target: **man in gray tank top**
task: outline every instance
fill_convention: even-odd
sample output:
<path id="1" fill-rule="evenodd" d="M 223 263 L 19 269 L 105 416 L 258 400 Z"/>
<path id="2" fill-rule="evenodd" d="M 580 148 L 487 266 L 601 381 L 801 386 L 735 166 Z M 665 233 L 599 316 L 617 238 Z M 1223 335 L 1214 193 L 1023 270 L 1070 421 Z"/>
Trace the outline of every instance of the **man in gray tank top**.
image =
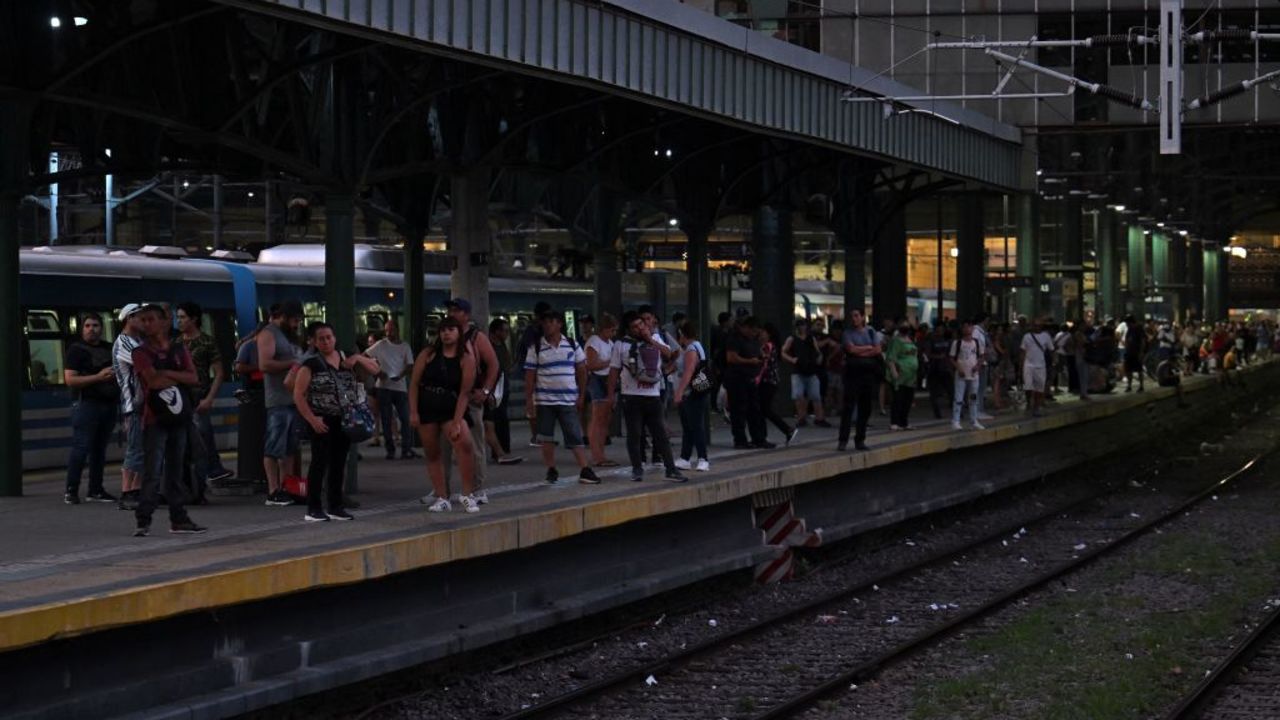
<path id="1" fill-rule="evenodd" d="M 299 434 L 301 422 L 293 401 L 292 394 L 285 386 L 285 379 L 301 352 L 293 340 L 303 319 L 303 311 L 299 302 L 290 300 L 271 307 L 270 320 L 257 337 L 259 368 L 264 376 L 264 390 L 267 413 L 267 428 L 264 449 L 264 468 L 268 483 L 267 506 L 290 506 L 293 501 L 283 489 L 282 481 L 287 466 L 300 473 L 300 468 L 291 463 L 299 454 Z"/>

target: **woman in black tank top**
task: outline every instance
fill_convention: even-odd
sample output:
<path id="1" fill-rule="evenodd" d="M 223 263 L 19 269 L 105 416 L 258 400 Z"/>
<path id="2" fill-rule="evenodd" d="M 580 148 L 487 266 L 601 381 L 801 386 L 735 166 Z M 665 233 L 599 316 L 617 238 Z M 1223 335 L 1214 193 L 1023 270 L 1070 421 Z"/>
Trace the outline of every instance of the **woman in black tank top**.
<path id="1" fill-rule="evenodd" d="M 452 509 L 446 485 L 442 460 L 441 430 L 452 447 L 462 476 L 462 506 L 468 512 L 478 512 L 478 505 L 473 498 L 475 471 L 471 435 L 466 426 L 468 399 L 475 382 L 476 363 L 461 341 L 462 328 L 456 320 L 446 317 L 439 326 L 436 341 L 418 354 L 414 364 L 410 385 L 410 424 L 417 428 L 423 445 L 435 499 L 428 509 L 434 512 L 443 512 Z"/>

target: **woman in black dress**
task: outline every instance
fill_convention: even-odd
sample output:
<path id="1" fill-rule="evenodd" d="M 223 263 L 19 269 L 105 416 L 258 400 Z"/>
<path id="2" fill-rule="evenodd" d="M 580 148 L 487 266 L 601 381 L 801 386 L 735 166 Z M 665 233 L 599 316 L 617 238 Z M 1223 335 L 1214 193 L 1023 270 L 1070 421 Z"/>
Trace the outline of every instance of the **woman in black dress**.
<path id="1" fill-rule="evenodd" d="M 471 437 L 467 424 L 468 398 L 475 382 L 476 362 L 460 341 L 462 328 L 456 319 L 446 318 L 439 324 L 436 341 L 421 351 L 415 360 L 410 385 L 410 424 L 417 428 L 425 451 L 427 466 L 436 499 L 428 508 L 430 512 L 444 512 L 452 509 L 442 463 L 441 430 L 452 447 L 462 478 L 461 504 L 468 513 L 478 512 L 479 506 L 473 496 L 475 471 Z"/>

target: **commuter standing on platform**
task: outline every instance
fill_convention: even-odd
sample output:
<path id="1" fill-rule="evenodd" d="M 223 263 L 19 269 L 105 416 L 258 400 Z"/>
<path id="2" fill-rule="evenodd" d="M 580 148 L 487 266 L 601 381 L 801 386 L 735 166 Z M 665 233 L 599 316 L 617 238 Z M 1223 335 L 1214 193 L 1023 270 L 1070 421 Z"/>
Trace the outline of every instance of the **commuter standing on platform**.
<path id="1" fill-rule="evenodd" d="M 544 315 L 550 311 L 550 304 L 541 301 L 535 304 L 533 316 L 523 330 L 516 348 L 515 360 L 519 363 L 523 362 L 530 348 L 535 348 L 543 333 L 542 319 Z M 531 434 L 529 442 L 529 447 L 540 447 L 537 437 L 537 421 L 531 420 L 529 424 Z M 525 388 L 526 396 L 532 393 L 531 389 Z"/>
<path id="2" fill-rule="evenodd" d="M 1123 361 L 1126 384 L 1125 392 L 1132 392 L 1133 374 L 1137 374 L 1139 383 L 1138 392 L 1144 392 L 1145 373 L 1143 364 L 1143 360 L 1147 347 L 1147 341 L 1145 329 L 1137 321 L 1132 314 L 1125 318 L 1126 331 L 1123 338 L 1124 346 L 1124 357 Z"/>
<path id="3" fill-rule="evenodd" d="M 1024 387 L 1027 397 L 1027 411 L 1029 415 L 1040 417 L 1045 394 L 1048 368 L 1052 361 L 1053 343 L 1051 335 L 1043 329 L 1044 325 L 1038 320 L 1033 326 L 1032 331 L 1024 335 L 1021 349 L 1023 360 L 1022 372 Z"/>
<path id="4" fill-rule="evenodd" d="M 180 484 L 184 468 L 192 408 L 191 390 L 198 380 L 191 358 L 182 345 L 170 341 L 167 313 L 161 306 L 147 305 L 141 313 L 144 342 L 133 351 L 133 362 L 143 400 L 143 444 L 145 455 L 145 466 L 139 503 L 135 511 L 135 538 L 149 535 L 153 515 L 162 494 L 167 502 L 170 521 L 170 532 L 176 534 L 204 533 L 207 529 L 194 523 L 186 513 L 184 506 L 188 493 Z"/>
<path id="5" fill-rule="evenodd" d="M 206 481 L 216 481 L 228 479 L 234 474 L 224 467 L 217 449 L 212 420 L 212 413 L 218 392 L 226 378 L 223 359 L 213 338 L 202 330 L 203 310 L 194 301 L 178 304 L 177 315 L 177 326 L 179 333 L 179 340 L 187 350 L 195 366 L 199 383 L 197 389 L 195 416 L 201 442 L 204 446 L 203 463 L 197 454 L 195 473 L 196 481 L 202 488 Z"/>
<path id="6" fill-rule="evenodd" d="M 286 301 L 272 308 L 270 321 L 257 336 L 258 365 L 264 376 L 265 403 L 267 411 L 267 426 L 264 450 L 264 468 L 268 484 L 267 506 L 285 506 L 293 504 L 293 500 L 282 488 L 287 465 L 296 472 L 301 469 L 298 461 L 301 421 L 290 391 L 285 385 L 285 380 L 301 353 L 293 341 L 304 316 L 303 309 L 297 301 Z"/>
<path id="7" fill-rule="evenodd" d="M 622 322 L 629 332 L 614 344 L 608 388 L 610 398 L 620 386 L 623 412 L 627 430 L 627 446 L 634 482 L 643 480 L 644 447 L 642 427 L 647 429 L 654 445 L 654 451 L 664 464 L 667 478 L 675 482 L 683 482 L 687 479 L 675 466 L 669 440 L 662 424 L 662 401 L 661 397 L 663 344 L 639 313 L 629 312 L 623 315 Z"/>
<path id="8" fill-rule="evenodd" d="M 142 400 L 137 379 L 132 365 L 132 353 L 142 342 L 140 315 L 142 306 L 136 303 L 129 303 L 119 312 L 119 319 L 123 326 L 115 339 L 112 349 L 112 366 L 120 394 L 120 403 L 119 407 L 126 438 L 122 469 L 122 482 L 119 506 L 121 510 L 134 510 L 138 502 L 141 484 L 141 474 L 145 468 L 145 457 L 142 444 Z"/>
<path id="9" fill-rule="evenodd" d="M 358 402 L 360 384 L 353 371 L 357 364 L 374 375 L 382 372 L 377 360 L 360 354 L 347 355 L 339 351 L 333 328 L 325 322 L 310 327 L 313 353 L 303 362 L 297 371 L 293 383 L 294 402 L 301 418 L 309 425 L 311 432 L 311 461 L 307 476 L 307 511 L 303 519 L 308 522 L 347 521 L 353 518 L 345 509 L 343 490 L 350 443 L 343 426 L 345 412 Z"/>
<path id="10" fill-rule="evenodd" d="M 765 420 L 759 404 L 759 396 L 753 380 L 764 365 L 758 325 L 754 317 L 749 316 L 740 319 L 725 341 L 726 368 L 724 374 L 724 384 L 727 392 L 734 448 L 775 448 L 772 443 L 767 442 Z"/>
<path id="11" fill-rule="evenodd" d="M 488 504 L 488 499 L 485 491 L 488 459 L 485 450 L 484 409 L 494 398 L 501 370 L 495 350 L 486 333 L 471 324 L 471 305 L 468 300 L 456 297 L 446 304 L 449 316 L 458 322 L 463 332 L 461 340 L 466 351 L 476 362 L 476 379 L 469 393 L 468 417 L 469 421 L 466 429 L 471 433 L 475 477 L 473 497 L 481 505 Z M 447 444 L 444 448 L 444 465 L 446 486 L 451 475 L 453 446 Z"/>
<path id="12" fill-rule="evenodd" d="M 779 414 L 774 405 L 777 389 L 781 381 L 779 367 L 779 333 L 771 323 L 766 323 L 761 330 L 760 338 L 761 344 L 761 355 L 764 362 L 754 380 L 759 398 L 760 407 L 765 419 L 779 429 L 785 438 L 785 443 L 788 447 L 796 436 L 798 430 L 788 425 Z"/>
<path id="13" fill-rule="evenodd" d="M 697 339 L 696 326 L 687 320 L 679 327 L 678 338 L 684 354 L 682 373 L 675 392 L 675 401 L 679 409 L 682 428 L 681 458 L 676 461 L 676 466 L 683 470 L 693 468 L 700 472 L 706 472 L 710 469 L 707 447 L 708 402 L 712 389 L 707 351 Z M 698 453 L 696 465 L 690 465 L 694 452 Z"/>
<path id="14" fill-rule="evenodd" d="M 892 388 L 891 409 L 891 430 L 910 430 L 909 414 L 914 397 L 919 366 L 914 330 L 904 322 L 897 326 L 897 332 L 890 342 L 886 363 Z"/>
<path id="15" fill-rule="evenodd" d="M 847 449 L 853 415 L 856 408 L 856 430 L 854 435 L 855 449 L 869 450 L 865 442 L 867 428 L 877 387 L 881 384 L 883 373 L 883 348 L 881 339 L 876 331 L 866 325 L 866 319 L 862 311 L 854 309 L 849 313 L 849 326 L 844 330 L 842 341 L 845 360 L 844 391 L 837 450 L 843 451 Z"/>
<path id="16" fill-rule="evenodd" d="M 585 403 L 586 393 L 585 353 L 574 341 L 563 336 L 564 320 L 563 313 L 548 311 L 542 315 L 543 332 L 537 343 L 529 347 L 524 360 L 526 396 L 526 417 L 536 428 L 535 439 L 541 441 L 542 455 L 547 470 L 545 479 L 548 484 L 556 484 L 560 478 L 555 463 L 555 426 L 559 425 L 565 447 L 572 451 L 580 469 L 579 482 L 585 484 L 599 484 L 600 480 L 589 466 L 582 436 L 580 410 Z"/>
<path id="17" fill-rule="evenodd" d="M 949 353 L 952 342 L 949 331 L 940 321 L 933 328 L 926 342 L 928 363 L 927 378 L 926 382 L 932 409 L 935 419 L 942 419 L 945 402 L 951 402 L 954 392 L 952 384 L 955 375 L 949 359 Z"/>
<path id="18" fill-rule="evenodd" d="M 806 426 L 810 408 L 815 418 L 815 425 L 825 427 L 829 425 L 825 418 L 822 397 L 822 377 L 824 355 L 817 338 L 810 334 L 808 320 L 796 320 L 794 334 L 787 339 L 781 349 L 781 358 L 792 366 L 791 387 L 791 397 L 794 402 L 798 428 Z"/>
<path id="19" fill-rule="evenodd" d="M 478 512 L 480 503 L 475 498 L 475 455 L 471 448 L 472 434 L 466 426 L 469 419 L 469 398 L 476 379 L 476 360 L 462 340 L 462 325 L 456 318 L 448 317 L 441 322 L 434 342 L 419 353 L 412 370 L 410 423 L 417 428 L 423 445 L 435 497 L 428 503 L 430 512 L 443 512 L 451 510 L 443 444 L 447 444 L 455 449 L 462 478 L 461 504 L 467 513 Z M 442 432 L 446 443 L 441 443 Z"/>
<path id="20" fill-rule="evenodd" d="M 67 471 L 64 500 L 65 504 L 80 504 L 79 485 L 86 462 L 89 469 L 89 481 L 86 499 L 91 502 L 115 502 L 116 498 L 106 491 L 104 485 L 105 454 L 112 432 L 116 426 L 117 411 L 120 400 L 120 390 L 113 367 L 112 346 L 101 340 L 103 327 L 101 316 L 96 313 L 86 313 L 80 317 L 80 340 L 71 344 L 65 355 L 64 382 L 74 392 L 75 402 L 72 408 L 72 442 Z"/>
<path id="21" fill-rule="evenodd" d="M 511 446 L 510 423 L 508 415 L 509 401 L 511 395 L 509 377 L 513 362 L 509 344 L 510 325 L 506 319 L 496 318 L 489 323 L 489 340 L 494 349 L 499 369 L 499 380 L 498 387 L 502 388 L 500 403 L 486 402 L 484 408 L 485 437 L 492 461 L 501 465 L 517 464 L 523 461 L 523 457 L 511 455 Z"/>
<path id="22" fill-rule="evenodd" d="M 715 406 L 719 401 L 719 396 L 727 366 L 725 357 L 726 343 L 733 331 L 732 322 L 732 315 L 728 312 L 721 312 L 718 317 L 718 323 L 712 331 L 710 338 L 710 350 L 711 356 L 710 365 L 713 382 L 713 388 L 711 398 L 712 409 L 718 411 L 727 410 L 727 406 L 722 408 Z"/>
<path id="23" fill-rule="evenodd" d="M 985 313 L 979 313 L 973 323 L 973 338 L 979 342 L 981 361 L 979 365 L 977 402 L 978 408 L 978 418 L 983 421 L 995 419 L 986 412 L 985 401 L 985 395 L 990 382 L 990 374 L 998 360 L 995 349 L 988 333 L 989 316 Z"/>
<path id="24" fill-rule="evenodd" d="M 616 467 L 618 463 L 605 457 L 605 446 L 608 438 L 615 398 L 609 391 L 610 368 L 612 362 L 618 322 L 612 315 L 606 313 L 601 316 L 598 332 L 587 339 L 585 347 L 588 378 L 587 394 L 591 407 L 591 417 L 587 440 L 590 447 L 592 463 L 596 467 Z"/>
<path id="25" fill-rule="evenodd" d="M 948 356 L 948 360 L 955 373 L 952 418 L 952 430 L 962 430 L 961 420 L 962 408 L 968 404 L 972 429 L 986 429 L 979 420 L 977 401 L 979 369 L 982 362 L 981 345 L 974 336 L 972 323 L 966 321 L 962 327 L 961 333 L 951 345 Z"/>
<path id="26" fill-rule="evenodd" d="M 410 459 L 418 457 L 412 449 L 412 429 L 409 422 L 410 412 L 408 390 L 406 380 L 415 363 L 410 345 L 401 339 L 398 323 L 389 318 L 383 325 L 384 337 L 369 347 L 364 354 L 375 359 L 382 371 L 376 376 L 375 389 L 376 401 L 382 427 L 386 459 L 390 460 L 396 458 L 396 449 L 394 437 L 394 419 L 399 419 L 401 434 L 401 459 Z"/>

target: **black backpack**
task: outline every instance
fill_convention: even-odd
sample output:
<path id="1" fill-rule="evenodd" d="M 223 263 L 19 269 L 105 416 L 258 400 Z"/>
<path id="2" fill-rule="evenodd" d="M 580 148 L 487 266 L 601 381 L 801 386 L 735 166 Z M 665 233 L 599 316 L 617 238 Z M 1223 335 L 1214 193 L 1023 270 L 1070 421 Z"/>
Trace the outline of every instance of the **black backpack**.
<path id="1" fill-rule="evenodd" d="M 179 427 L 190 423 L 194 410 L 194 402 L 188 388 L 182 385 L 175 385 L 167 388 L 148 390 L 146 401 L 158 426 L 169 428 Z M 175 344 L 170 346 L 170 352 L 164 357 L 145 345 L 141 346 L 144 351 L 150 354 L 155 370 L 178 370 L 182 365 L 176 360 L 187 352 L 183 346 Z"/>

